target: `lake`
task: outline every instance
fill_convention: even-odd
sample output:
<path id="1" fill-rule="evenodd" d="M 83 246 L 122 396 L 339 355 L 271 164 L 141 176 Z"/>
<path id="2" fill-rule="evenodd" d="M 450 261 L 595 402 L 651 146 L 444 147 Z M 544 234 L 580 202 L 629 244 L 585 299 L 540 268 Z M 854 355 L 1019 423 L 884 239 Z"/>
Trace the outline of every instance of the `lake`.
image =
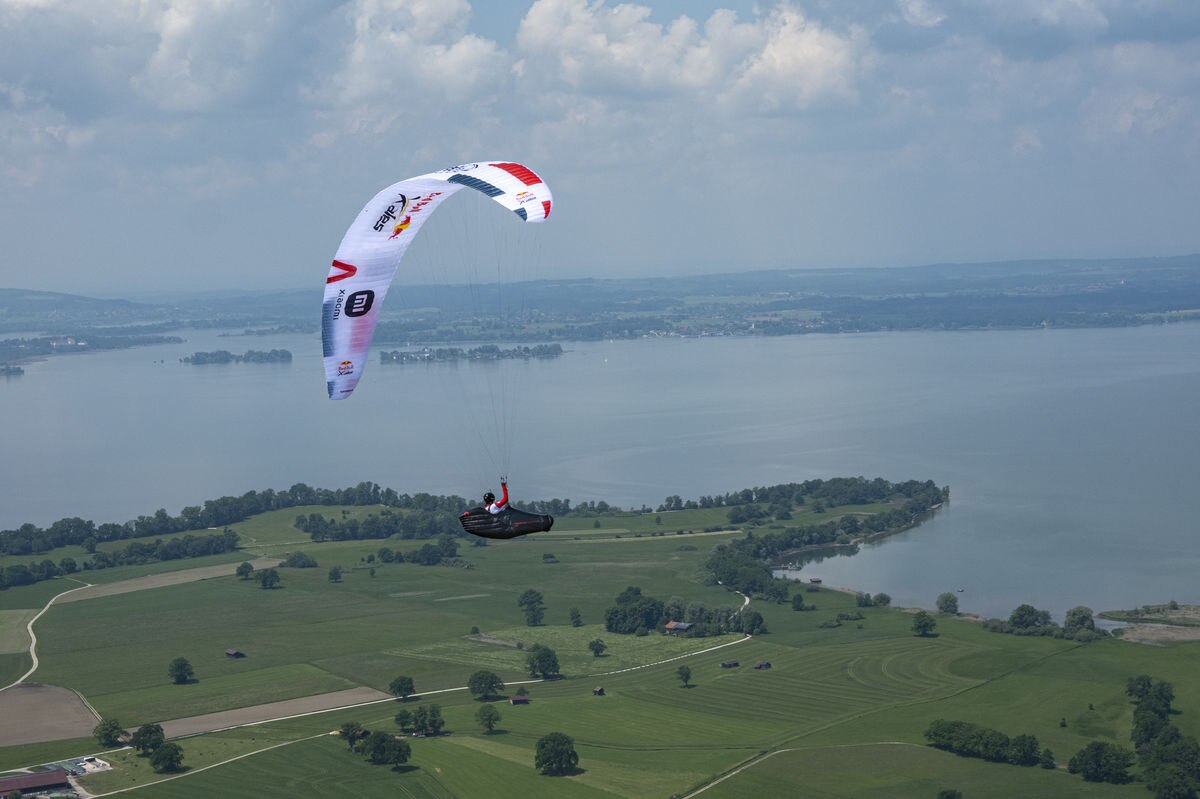
<path id="1" fill-rule="evenodd" d="M 118 523 L 165 507 L 172 514 L 210 498 L 299 483 L 334 488 L 369 480 L 400 491 L 477 496 L 508 472 L 514 499 L 602 500 L 625 507 L 656 506 L 671 494 L 688 499 L 750 487 L 843 475 L 932 480 L 951 487 L 951 503 L 930 522 L 849 556 L 830 559 L 803 570 L 831 584 L 890 594 L 896 604 L 932 606 L 938 593 L 958 590 L 961 611 L 1005 616 L 1022 601 L 1061 614 L 1078 603 L 1099 611 L 1169 600 L 1200 603 L 1200 525 L 1191 503 L 1200 449 L 1200 323 L 1115 329 L 895 333 L 749 338 L 659 339 L 571 344 L 560 359 L 527 362 L 396 365 L 371 363 L 354 397 L 337 403 L 326 399 L 318 336 L 221 337 L 214 331 L 187 331 L 186 343 L 55 358 L 26 366 L 24 376 L 1 380 L 0 529 L 76 516 Z M 190 366 L 178 360 L 196 351 L 289 348 L 292 364 Z"/>

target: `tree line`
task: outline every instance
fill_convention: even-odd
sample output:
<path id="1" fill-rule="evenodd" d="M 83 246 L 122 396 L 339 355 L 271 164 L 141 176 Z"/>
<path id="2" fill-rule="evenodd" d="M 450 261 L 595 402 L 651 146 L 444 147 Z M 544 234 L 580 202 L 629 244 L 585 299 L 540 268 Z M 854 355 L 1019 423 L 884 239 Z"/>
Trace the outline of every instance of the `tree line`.
<path id="1" fill-rule="evenodd" d="M 226 526 L 269 511 L 307 505 L 349 506 L 382 505 L 394 508 L 459 513 L 467 501 L 458 496 L 438 496 L 422 493 L 411 495 L 398 493 L 393 489 L 384 489 L 372 482 L 361 482 L 355 486 L 342 489 L 314 488 L 300 482 L 285 490 L 250 491 L 240 496 L 226 496 L 206 501 L 201 505 L 184 507 L 178 515 L 172 516 L 164 508 L 123 523 L 98 523 L 78 517 L 62 518 L 44 529 L 28 522 L 15 530 L 0 530 L 0 555 L 40 554 L 60 547 L 74 545 L 93 551 L 96 543 L 107 541 L 155 536 Z"/>
<path id="2" fill-rule="evenodd" d="M 982 624 L 987 631 L 1025 636 L 1045 636 L 1063 639 L 1070 639 L 1085 643 L 1110 635 L 1107 631 L 1095 627 L 1093 610 L 1085 606 L 1077 606 L 1067 611 L 1063 625 L 1059 625 L 1051 620 L 1050 611 L 1038 609 L 1030 604 L 1023 604 L 1014 609 L 1007 620 L 999 619 L 988 619 Z M 939 596 L 939 610 L 942 606 L 942 600 Z"/>
<path id="3" fill-rule="evenodd" d="M 413 509 L 401 512 L 386 509 L 377 514 L 372 513 L 362 519 L 350 518 L 343 519 L 329 518 L 317 512 L 297 516 L 293 526 L 309 535 L 314 542 L 351 540 L 384 539 L 394 537 L 404 539 L 426 539 L 441 536 L 461 536 L 462 532 L 457 516 L 442 510 Z"/>
<path id="4" fill-rule="evenodd" d="M 28 522 L 16 529 L 0 530 L 0 555 L 41 554 L 63 546 L 75 545 L 93 551 L 95 544 L 106 541 L 157 536 L 223 527 L 265 512 L 307 505 L 344 506 L 381 505 L 388 509 L 451 515 L 438 523 L 438 532 L 411 537 L 432 537 L 442 534 L 459 534 L 455 518 L 470 502 L 459 495 L 407 494 L 366 481 L 343 489 L 314 488 L 300 482 L 287 489 L 250 491 L 240 496 L 225 496 L 184 508 L 175 516 L 162 509 L 123 523 L 99 523 L 77 517 L 65 517 L 44 528 Z M 687 501 L 671 496 L 661 509 L 681 509 L 685 507 L 732 507 L 765 504 L 776 518 L 789 507 L 818 502 L 834 506 L 882 501 L 890 496 L 904 496 L 908 501 L 898 514 L 919 512 L 944 499 L 944 489 L 937 489 L 931 481 L 893 484 L 885 480 L 858 477 L 818 480 L 749 489 Z M 563 516 L 627 512 L 621 508 L 602 501 L 585 501 L 573 508 L 570 498 L 524 501 L 523 506 L 532 512 Z M 399 525 L 402 538 L 409 522 L 380 518 L 377 522 L 358 521 L 359 538 L 374 537 L 380 526 Z M 350 520 L 334 525 L 307 519 L 304 524 L 336 536 L 336 529 L 356 529 Z M 869 531 L 886 529 L 903 520 L 886 516 L 862 525 Z M 822 533 L 821 540 L 803 540 L 789 548 L 829 540 Z M 431 524 L 418 514 L 417 529 L 424 529 Z M 629 512 L 652 512 L 648 506 Z M 839 531 L 861 532 L 844 526 Z"/>
<path id="5" fill-rule="evenodd" d="M 0 590 L 18 586 L 27 585 L 84 570 L 97 570 L 111 567 L 199 557 L 237 551 L 239 536 L 227 527 L 222 533 L 207 535 L 188 535 L 171 539 L 157 539 L 152 542 L 133 541 L 121 549 L 110 551 L 93 551 L 90 558 L 82 563 L 82 567 L 71 557 L 62 558 L 57 564 L 49 558 L 26 564 L 11 564 L 0 570 Z"/>
<path id="6" fill-rule="evenodd" d="M 1018 735 L 1011 738 L 1002 732 L 963 721 L 935 719 L 923 734 L 932 746 L 967 757 L 981 758 L 990 762 L 1005 763 L 1022 766 L 1040 765 L 1048 769 L 1056 768 L 1052 752 L 1048 749 L 1040 749 L 1036 736 L 1029 734 Z"/>
<path id="7" fill-rule="evenodd" d="M 1175 696 L 1173 686 L 1168 682 L 1154 679 L 1146 674 L 1127 679 L 1126 694 L 1135 701 L 1131 737 L 1147 788 L 1155 794 L 1156 799 L 1194 799 L 1200 792 L 1200 744 L 1195 737 L 1183 735 L 1179 728 L 1171 723 L 1171 718 L 1176 712 L 1172 706 Z"/>

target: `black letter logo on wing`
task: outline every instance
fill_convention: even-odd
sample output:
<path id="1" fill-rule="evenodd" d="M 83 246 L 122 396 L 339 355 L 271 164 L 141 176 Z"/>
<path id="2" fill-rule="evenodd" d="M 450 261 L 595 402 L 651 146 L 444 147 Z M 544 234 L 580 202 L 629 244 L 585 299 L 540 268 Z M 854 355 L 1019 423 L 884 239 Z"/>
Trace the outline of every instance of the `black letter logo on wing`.
<path id="1" fill-rule="evenodd" d="M 354 317 L 359 317 L 368 313 L 372 307 L 375 295 L 372 290 L 361 290 L 351 294 L 346 298 L 345 309 L 344 311 L 347 316 Z"/>

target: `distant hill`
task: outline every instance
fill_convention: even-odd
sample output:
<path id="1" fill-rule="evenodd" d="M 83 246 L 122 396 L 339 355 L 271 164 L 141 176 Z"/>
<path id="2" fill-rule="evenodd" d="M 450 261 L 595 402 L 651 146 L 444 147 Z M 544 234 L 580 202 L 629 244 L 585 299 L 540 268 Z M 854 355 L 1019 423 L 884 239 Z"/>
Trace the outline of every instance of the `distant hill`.
<path id="1" fill-rule="evenodd" d="M 59 325 L 74 327 L 81 325 L 102 326 L 141 324 L 165 321 L 170 315 L 157 306 L 123 300 L 98 299 L 63 293 L 4 288 L 0 288 L 0 332 L 15 331 L 41 331 L 54 332 Z"/>
<path id="2" fill-rule="evenodd" d="M 794 333 L 887 330 L 1108 326 L 1153 323 L 1198 317 L 1200 309 L 1200 254 L 1172 257 L 1080 260 L 1058 259 L 903 267 L 814 270 L 784 269 L 710 275 L 607 279 L 551 279 L 509 284 L 396 286 L 381 311 L 377 342 L 428 343 L 490 339 L 498 341 L 580 340 L 658 335 L 785 335 Z M 126 327 L 128 332 L 164 332 L 185 327 L 212 327 L 281 332 L 315 332 L 319 325 L 322 285 L 263 291 L 161 292 L 140 302 L 97 299 L 58 293 L 0 288 L 0 331 L 41 331 L 47 334 L 77 334 L 94 327 Z M 520 308 L 501 319 L 487 312 L 488 308 Z"/>

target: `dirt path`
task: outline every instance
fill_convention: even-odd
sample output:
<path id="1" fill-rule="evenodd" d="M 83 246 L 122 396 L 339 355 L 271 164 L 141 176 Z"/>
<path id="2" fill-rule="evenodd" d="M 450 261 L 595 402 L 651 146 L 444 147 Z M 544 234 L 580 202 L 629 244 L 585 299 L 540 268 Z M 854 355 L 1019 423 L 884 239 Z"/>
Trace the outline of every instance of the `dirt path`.
<path id="1" fill-rule="evenodd" d="M 347 709 L 373 703 L 394 700 L 395 696 L 367 687 L 359 687 L 351 689 L 202 715 L 162 722 L 164 732 L 168 738 L 183 737 L 307 715 L 338 709 Z"/>
<path id="2" fill-rule="evenodd" d="M 230 563 L 168 572 L 105 584 L 91 585 L 88 591 L 81 591 L 62 601 L 66 602 L 81 601 L 125 593 L 175 585 L 202 580 L 235 575 L 238 564 Z M 260 558 L 249 562 L 256 569 L 278 566 L 279 558 L 265 559 Z"/>

